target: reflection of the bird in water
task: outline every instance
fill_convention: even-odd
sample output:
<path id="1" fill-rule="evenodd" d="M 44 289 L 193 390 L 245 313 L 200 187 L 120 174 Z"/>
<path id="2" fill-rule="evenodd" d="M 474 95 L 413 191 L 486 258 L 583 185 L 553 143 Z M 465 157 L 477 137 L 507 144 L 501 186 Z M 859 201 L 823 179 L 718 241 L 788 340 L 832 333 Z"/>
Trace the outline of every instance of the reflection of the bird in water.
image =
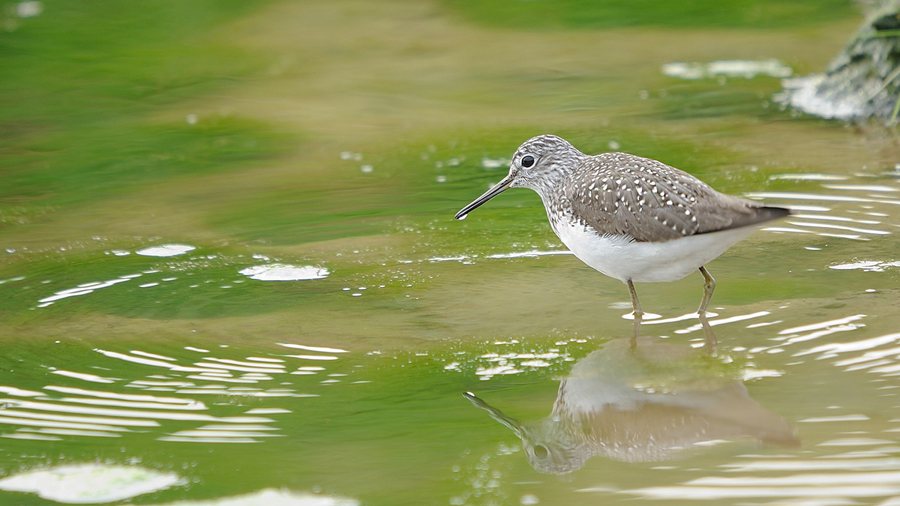
<path id="1" fill-rule="evenodd" d="M 521 438 L 528 460 L 538 472 L 556 474 L 570 473 L 583 467 L 586 461 L 596 455 L 627 462 L 657 461 L 672 458 L 679 450 L 711 444 L 723 440 L 747 438 L 778 446 L 797 446 L 799 442 L 791 426 L 782 418 L 766 410 L 751 398 L 741 379 L 741 366 L 730 359 L 645 337 L 612 341 L 577 362 L 569 374 L 561 380 L 557 397 L 550 415 L 534 423 L 521 423 L 468 392 L 463 395 L 475 405 L 487 411 L 491 417 L 511 429 Z"/>

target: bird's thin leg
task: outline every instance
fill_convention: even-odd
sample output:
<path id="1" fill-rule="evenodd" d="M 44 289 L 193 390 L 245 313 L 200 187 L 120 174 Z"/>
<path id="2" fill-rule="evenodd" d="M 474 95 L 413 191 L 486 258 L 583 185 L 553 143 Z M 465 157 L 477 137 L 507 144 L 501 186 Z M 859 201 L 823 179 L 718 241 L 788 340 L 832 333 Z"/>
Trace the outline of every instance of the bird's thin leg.
<path id="1" fill-rule="evenodd" d="M 716 284 L 715 280 L 709 273 L 705 267 L 701 266 L 699 269 L 705 280 L 703 297 L 698 310 L 698 314 L 705 315 L 706 310 L 714 291 Z"/>
<path id="2" fill-rule="evenodd" d="M 639 335 L 643 312 L 636 294 L 633 283 L 630 278 L 626 282 L 631 296 L 633 308 L 633 331 L 631 343 L 632 347 L 636 346 L 636 342 Z"/>
<path id="3" fill-rule="evenodd" d="M 626 283 L 629 290 L 633 307 L 633 314 L 636 319 L 642 317 L 644 313 L 641 308 L 632 280 L 628 279 Z"/>

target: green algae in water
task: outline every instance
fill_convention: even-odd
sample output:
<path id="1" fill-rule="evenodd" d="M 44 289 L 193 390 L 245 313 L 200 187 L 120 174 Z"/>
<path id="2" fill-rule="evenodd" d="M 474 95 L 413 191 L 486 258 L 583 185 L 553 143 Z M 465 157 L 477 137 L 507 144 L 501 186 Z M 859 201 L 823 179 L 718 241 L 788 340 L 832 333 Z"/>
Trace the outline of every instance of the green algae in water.
<path id="1" fill-rule="evenodd" d="M 254 121 L 237 118 L 205 118 L 192 125 L 185 121 L 177 124 L 138 124 L 130 123 L 79 129 L 64 135 L 50 134 L 39 140 L 27 140 L 12 149 L 14 154 L 3 158 L 0 168 L 8 182 L 0 191 L 0 201 L 23 201 L 28 206 L 52 206 L 56 210 L 136 191 L 158 182 L 225 172 L 263 161 L 285 152 L 290 144 L 299 141 L 296 137 L 274 132 L 271 126 Z"/>
<path id="2" fill-rule="evenodd" d="M 845 0 L 818 1 L 814 0 L 743 0 L 724 2 L 713 0 L 694 0 L 679 2 L 661 2 L 653 0 L 608 0 L 601 2 L 586 0 L 569 0 L 554 2 L 521 2 L 510 0 L 483 2 L 475 0 L 448 0 L 444 2 L 469 18 L 485 24 L 521 30 L 560 29 L 601 29 L 643 26 L 674 28 L 746 28 L 764 29 L 798 27 L 843 19 L 858 14 L 853 4 Z"/>
<path id="3" fill-rule="evenodd" d="M 428 28 L 426 40 L 404 29 L 358 42 L 349 35 L 397 18 L 405 29 L 435 21 L 449 43 L 465 48 L 473 34 L 500 40 L 429 5 L 412 17 L 389 18 L 417 4 L 268 4 L 194 2 L 46 3 L 43 13 L 0 35 L 3 60 L 0 118 L 0 239 L 0 310 L 4 351 L 0 356 L 0 474 L 7 476 L 44 466 L 84 462 L 143 467 L 185 478 L 187 484 L 134 499 L 136 505 L 242 496 L 270 488 L 356 499 L 365 504 L 480 504 L 650 502 L 648 489 L 658 486 L 689 494 L 696 478 L 754 478 L 753 465 L 796 466 L 768 473 L 777 478 L 803 474 L 808 461 L 838 467 L 863 454 L 892 470 L 893 421 L 896 267 L 877 272 L 828 269 L 856 258 L 888 266 L 897 234 L 854 240 L 810 232 L 778 235 L 763 231 L 716 262 L 719 353 L 658 368 L 644 387 L 660 388 L 692 373 L 704 381 L 747 373 L 750 399 L 795 425 L 805 451 L 716 441 L 661 464 L 596 458 L 562 481 L 534 472 L 517 437 L 462 398 L 468 390 L 523 420 L 544 420 L 578 361 L 631 330 L 617 303 L 628 301 L 624 288 L 564 255 L 513 259 L 511 252 L 561 250 L 532 191 L 510 192 L 461 224 L 451 215 L 507 172 L 503 162 L 524 139 L 551 129 L 588 153 L 618 149 L 658 159 L 696 174 L 720 190 L 838 194 L 870 200 L 831 204 L 824 217 L 877 219 L 889 231 L 894 197 L 826 189 L 816 182 L 771 181 L 770 176 L 788 172 L 831 172 L 891 186 L 892 148 L 839 126 L 789 120 L 789 114 L 762 109 L 761 101 L 779 87 L 773 79 L 677 82 L 658 74 L 657 62 L 636 71 L 631 62 L 605 63 L 602 71 L 520 67 L 521 60 L 501 62 L 499 75 L 469 65 Z M 848 3 L 762 2 L 731 4 L 730 11 L 700 2 L 682 5 L 499 3 L 458 7 L 483 24 L 507 28 L 563 55 L 579 49 L 551 30 L 573 28 L 584 38 L 594 26 L 639 26 L 655 41 L 700 27 L 766 27 L 765 35 L 721 33 L 716 51 L 734 51 L 786 33 L 823 41 L 832 21 L 856 17 Z M 393 73 L 418 55 L 454 71 L 447 85 L 467 91 L 423 96 L 403 72 L 360 85 L 339 98 L 388 97 L 342 108 L 331 95 L 314 95 L 321 108 L 335 107 L 329 128 L 313 131 L 318 117 L 282 124 L 296 80 L 270 75 L 271 63 L 295 57 L 302 77 L 330 89 L 343 77 L 372 74 L 354 55 L 384 57 Z M 374 109 L 395 114 L 394 105 L 421 100 L 468 112 L 424 129 L 410 112 L 406 131 L 343 134 Z M 699 295 L 698 279 L 645 288 L 646 304 L 669 317 L 691 312 Z M 251 280 L 238 271 L 275 262 L 328 268 L 327 278 L 283 283 Z M 644 328 L 644 333 L 688 352 L 703 340 L 689 319 Z M 219 114 L 222 103 L 272 93 L 275 102 L 242 114 Z M 167 259 L 137 256 L 139 248 L 178 241 L 198 249 Z M 298 52 L 294 15 L 322 25 Z M 36 308 L 40 301 L 79 287 L 85 293 Z M 34 495 L 2 494 L 17 504 L 48 504 Z M 277 37 L 282 22 L 286 40 L 259 44 L 253 29 Z M 317 35 L 351 45 L 311 44 Z M 341 159 L 343 149 L 363 153 L 363 160 Z M 127 279 L 92 291 L 90 283 Z M 652 38 L 657 26 L 680 28 Z"/>

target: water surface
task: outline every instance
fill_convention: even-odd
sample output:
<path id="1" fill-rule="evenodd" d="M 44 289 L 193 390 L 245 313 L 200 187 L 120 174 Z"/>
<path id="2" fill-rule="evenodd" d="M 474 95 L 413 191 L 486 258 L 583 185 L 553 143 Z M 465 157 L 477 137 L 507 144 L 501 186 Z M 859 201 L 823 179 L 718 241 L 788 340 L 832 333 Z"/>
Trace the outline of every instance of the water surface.
<path id="1" fill-rule="evenodd" d="M 93 2 L 47 2 L 4 13 L 0 122 L 0 340 L 0 503 L 23 504 L 132 502 L 136 504 L 570 504 L 679 502 L 693 504 L 892 504 L 900 495 L 898 293 L 899 154 L 892 132 L 825 122 L 779 110 L 772 100 L 780 81 L 764 72 L 748 77 L 727 70 L 766 67 L 802 74 L 823 69 L 862 19 L 842 2 L 743 2 L 730 17 L 699 1 L 679 12 L 614 4 L 587 10 L 574 1 L 557 11 L 536 5 L 488 8 L 469 2 L 347 2 L 204 2 L 109 5 Z M 514 148 L 531 136 L 552 131 L 588 153 L 623 150 L 681 167 L 728 193 L 794 208 L 798 214 L 764 228 L 707 266 L 718 282 L 709 322 L 720 344 L 710 351 L 694 312 L 703 288 L 699 274 L 675 283 L 637 285 L 643 307 L 662 318 L 644 323 L 636 348 L 632 348 L 627 288 L 587 268 L 565 250 L 550 230 L 537 196 L 523 189 L 507 192 L 459 223 L 452 215 L 503 176 Z M 701 69 L 701 75 L 675 75 L 664 68 Z"/>

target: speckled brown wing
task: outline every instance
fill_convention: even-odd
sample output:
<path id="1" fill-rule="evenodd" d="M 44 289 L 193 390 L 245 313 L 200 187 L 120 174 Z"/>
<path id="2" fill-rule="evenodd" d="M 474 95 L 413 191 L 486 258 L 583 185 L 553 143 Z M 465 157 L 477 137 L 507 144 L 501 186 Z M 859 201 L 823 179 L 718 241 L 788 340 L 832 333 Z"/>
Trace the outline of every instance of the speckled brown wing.
<path id="1" fill-rule="evenodd" d="M 588 158 L 568 182 L 563 190 L 572 205 L 575 218 L 604 234 L 627 235 L 639 242 L 661 242 L 691 235 L 747 226 L 789 215 L 788 209 L 768 207 L 720 193 L 690 174 L 657 161 L 622 153 L 606 153 Z"/>

